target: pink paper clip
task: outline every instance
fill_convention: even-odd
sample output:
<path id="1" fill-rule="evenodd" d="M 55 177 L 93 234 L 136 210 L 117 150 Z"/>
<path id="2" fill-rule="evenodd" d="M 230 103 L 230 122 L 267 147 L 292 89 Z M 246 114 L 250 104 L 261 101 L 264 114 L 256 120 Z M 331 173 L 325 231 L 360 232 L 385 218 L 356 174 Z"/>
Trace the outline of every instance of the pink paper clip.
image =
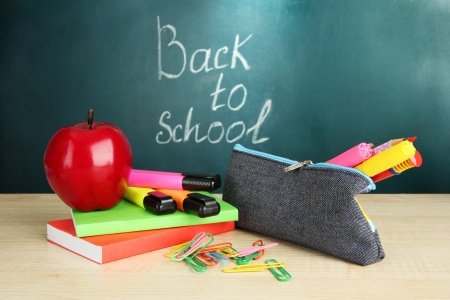
<path id="1" fill-rule="evenodd" d="M 260 246 L 256 246 L 244 249 L 237 252 L 239 254 L 236 256 L 240 257 L 248 255 L 259 251 L 263 249 L 264 249 L 278 245 L 278 243 L 271 243 L 269 244 L 268 244 Z"/>
<path id="2" fill-rule="evenodd" d="M 192 258 L 190 255 L 194 256 L 199 252 L 202 250 L 211 243 L 214 239 L 212 235 L 208 232 L 200 232 L 183 248 L 175 253 L 171 258 L 174 260 L 179 261 Z M 206 241 L 205 240 L 209 238 L 209 239 L 210 240 Z"/>

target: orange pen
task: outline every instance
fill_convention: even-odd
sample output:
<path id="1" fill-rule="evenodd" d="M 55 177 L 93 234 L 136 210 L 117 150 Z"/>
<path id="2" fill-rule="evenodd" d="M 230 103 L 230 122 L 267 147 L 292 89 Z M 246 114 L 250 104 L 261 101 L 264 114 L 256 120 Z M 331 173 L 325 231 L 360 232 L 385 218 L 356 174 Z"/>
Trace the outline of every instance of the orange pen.
<path id="1" fill-rule="evenodd" d="M 183 211 L 190 214 L 194 214 L 200 217 L 207 217 L 214 216 L 220 213 L 220 205 L 213 196 L 206 192 L 202 193 L 193 193 L 189 191 L 183 190 L 156 189 L 158 191 L 171 196 L 175 201 L 177 205 L 178 210 Z"/>

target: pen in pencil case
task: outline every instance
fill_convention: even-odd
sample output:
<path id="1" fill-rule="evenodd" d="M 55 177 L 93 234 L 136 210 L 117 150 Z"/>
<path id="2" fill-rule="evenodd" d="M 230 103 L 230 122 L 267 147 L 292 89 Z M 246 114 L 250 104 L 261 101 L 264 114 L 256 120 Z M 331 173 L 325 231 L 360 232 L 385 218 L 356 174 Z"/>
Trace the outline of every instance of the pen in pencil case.
<path id="1" fill-rule="evenodd" d="M 415 155 L 411 158 L 398 165 L 394 166 L 394 167 L 387 170 L 372 177 L 371 178 L 374 182 L 378 182 L 382 180 L 386 179 L 395 175 L 399 175 L 403 172 L 411 168 L 416 167 L 420 167 L 422 164 L 422 158 L 419 152 L 419 151 L 416 150 Z"/>
<path id="2" fill-rule="evenodd" d="M 360 164 L 354 167 L 356 169 L 362 172 L 368 176 L 372 177 L 393 167 L 414 156 L 416 151 L 412 143 L 408 141 L 402 141 L 402 142 L 382 152 L 371 157 Z"/>
<path id="3" fill-rule="evenodd" d="M 187 213 L 196 215 L 201 218 L 214 216 L 220 214 L 220 206 L 214 197 L 214 196 L 206 192 L 200 193 L 193 193 L 189 191 L 181 190 L 158 189 L 156 190 L 171 196 L 175 201 L 177 205 L 178 210 L 183 211 Z"/>
<path id="4" fill-rule="evenodd" d="M 173 200 L 171 196 L 154 190 L 150 188 L 134 187 L 128 186 L 125 193 L 124 198 L 129 201 L 134 203 L 139 206 L 158 215 L 161 215 L 173 213 L 177 210 L 177 206 L 175 201 Z"/>
<path id="5" fill-rule="evenodd" d="M 354 167 L 372 156 L 372 150 L 370 144 L 365 143 L 361 143 L 339 155 L 332 159 L 326 162 L 329 163 L 347 167 Z"/>
<path id="6" fill-rule="evenodd" d="M 178 190 L 205 191 L 213 191 L 221 187 L 221 179 L 219 174 L 195 173 L 179 173 L 132 169 L 128 179 L 128 185 L 132 186 L 154 188 L 160 188 Z"/>
<path id="7" fill-rule="evenodd" d="M 379 154 L 380 153 L 396 145 L 401 142 L 406 140 L 412 142 L 416 139 L 415 135 L 414 137 L 404 138 L 394 139 L 384 143 L 374 148 L 373 149 L 373 155 Z"/>

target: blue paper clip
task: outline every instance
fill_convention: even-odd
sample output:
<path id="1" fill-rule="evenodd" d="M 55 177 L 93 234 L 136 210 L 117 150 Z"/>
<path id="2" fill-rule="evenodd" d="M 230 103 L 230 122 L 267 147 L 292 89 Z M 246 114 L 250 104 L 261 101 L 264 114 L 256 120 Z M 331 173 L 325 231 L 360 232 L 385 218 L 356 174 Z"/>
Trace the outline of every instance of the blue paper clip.
<path id="1" fill-rule="evenodd" d="M 228 260 L 228 258 L 227 258 L 223 255 L 217 252 L 208 252 L 204 254 L 206 255 L 212 259 L 216 261 L 221 263 L 229 261 Z"/>
<path id="2" fill-rule="evenodd" d="M 215 266 L 219 263 L 218 262 L 214 260 L 210 257 L 205 255 L 205 253 L 200 253 L 195 257 L 198 259 L 206 266 L 209 267 Z"/>

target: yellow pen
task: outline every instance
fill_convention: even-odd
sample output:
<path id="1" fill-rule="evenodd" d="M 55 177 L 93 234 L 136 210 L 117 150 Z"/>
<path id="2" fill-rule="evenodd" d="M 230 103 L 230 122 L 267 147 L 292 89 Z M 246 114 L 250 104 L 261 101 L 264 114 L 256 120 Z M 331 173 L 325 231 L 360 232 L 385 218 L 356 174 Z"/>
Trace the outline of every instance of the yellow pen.
<path id="1" fill-rule="evenodd" d="M 386 150 L 375 155 L 356 166 L 354 168 L 362 172 L 368 176 L 372 177 L 401 163 L 410 158 L 414 156 L 416 149 L 410 141 L 403 141 Z"/>
<path id="2" fill-rule="evenodd" d="M 134 187 L 128 186 L 125 193 L 124 198 L 129 201 L 141 207 L 158 215 L 168 214 L 173 213 L 177 210 L 176 204 L 172 197 L 168 195 L 154 190 L 150 188 Z"/>

